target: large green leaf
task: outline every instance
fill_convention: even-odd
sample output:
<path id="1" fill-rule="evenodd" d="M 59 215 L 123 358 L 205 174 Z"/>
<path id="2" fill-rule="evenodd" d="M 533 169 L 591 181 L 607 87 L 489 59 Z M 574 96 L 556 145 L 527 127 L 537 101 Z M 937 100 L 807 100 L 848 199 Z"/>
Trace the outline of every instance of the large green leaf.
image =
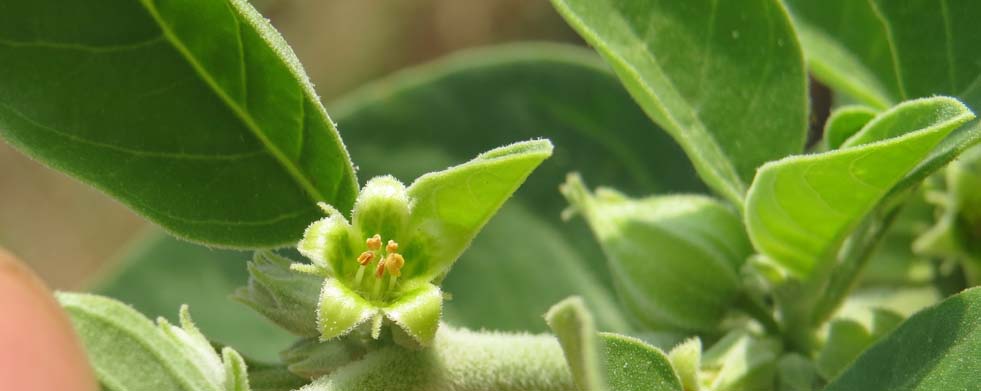
<path id="1" fill-rule="evenodd" d="M 805 138 L 807 114 L 806 80 L 802 56 L 790 21 L 780 2 L 775 0 L 729 1 L 699 0 L 695 1 L 585 0 L 553 0 L 553 4 L 572 26 L 607 59 L 631 93 L 651 118 L 666 129 L 686 151 L 703 179 L 716 191 L 739 205 L 758 167 L 764 163 L 801 151 Z"/>
<path id="2" fill-rule="evenodd" d="M 918 313 L 903 323 L 883 340 L 866 351 L 826 389 L 827 391 L 848 390 L 919 390 L 966 390 L 975 389 L 981 381 L 981 288 L 974 288 L 954 296 L 935 306 Z"/>
<path id="3" fill-rule="evenodd" d="M 234 347 L 247 356 L 270 362 L 276 360 L 280 351 L 288 347 L 295 338 L 263 318 L 244 305 L 231 301 L 229 297 L 236 288 L 245 285 L 248 279 L 245 261 L 251 259 L 251 253 L 222 250 L 213 250 L 154 232 L 148 235 L 121 259 L 120 269 L 94 289 L 98 293 L 123 301 L 150 317 L 162 316 L 171 317 L 182 304 L 188 304 L 194 310 L 196 322 L 203 332 L 216 342 Z"/>
<path id="4" fill-rule="evenodd" d="M 21 151 L 106 192 L 178 236 L 215 245 L 237 247 L 261 247 L 288 244 L 299 238 L 307 224 L 319 216 L 315 201 L 326 201 L 342 209 L 349 209 L 358 191 L 353 169 L 337 133 L 291 50 L 265 19 L 243 0 L 110 0 L 97 4 L 45 0 L 5 4 L 0 16 L 0 135 Z"/>
<path id="5" fill-rule="evenodd" d="M 902 100 L 940 94 L 960 97 L 973 107 L 981 103 L 981 54 L 976 49 L 981 42 L 981 29 L 977 28 L 974 16 L 981 13 L 981 3 L 970 1 L 942 1 L 924 0 L 902 1 L 874 0 L 865 1 L 837 0 L 818 2 L 803 0 L 787 0 L 801 34 L 801 42 L 810 66 L 819 79 L 868 104 L 881 108 Z"/>
<path id="6" fill-rule="evenodd" d="M 959 102 L 951 98 L 937 97 L 906 102 L 878 116 L 861 130 L 846 140 L 843 148 L 820 154 L 792 157 L 763 165 L 747 196 L 746 223 L 750 237 L 756 249 L 799 277 L 807 277 L 817 268 L 829 264 L 841 243 L 870 211 L 952 131 L 965 122 L 974 118 L 973 113 Z"/>
<path id="7" fill-rule="evenodd" d="M 420 175 L 468 159 L 490 147 L 536 137 L 546 137 L 556 145 L 553 156 L 547 159 L 491 220 L 457 262 L 442 287 L 454 296 L 445 306 L 446 319 L 453 324 L 511 330 L 544 330 L 540 317 L 550 305 L 572 294 L 580 294 L 595 312 L 599 328 L 617 330 L 626 327 L 610 289 L 603 255 L 586 227 L 578 224 L 559 227 L 559 215 L 566 204 L 556 189 L 568 171 L 580 171 L 585 176 L 634 194 L 677 191 L 696 192 L 702 189 L 679 148 L 638 109 L 612 73 L 604 69 L 601 61 L 587 50 L 568 46 L 533 44 L 487 49 L 454 56 L 430 65 L 404 71 L 366 87 L 330 105 L 364 177 L 392 174 L 406 182 Z"/>

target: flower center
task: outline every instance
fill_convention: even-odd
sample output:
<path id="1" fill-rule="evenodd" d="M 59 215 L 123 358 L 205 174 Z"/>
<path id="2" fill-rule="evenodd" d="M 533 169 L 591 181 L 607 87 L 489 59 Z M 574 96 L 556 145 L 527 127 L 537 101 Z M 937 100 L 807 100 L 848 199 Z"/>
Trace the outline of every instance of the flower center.
<path id="1" fill-rule="evenodd" d="M 398 252 L 399 244 L 393 240 L 389 240 L 382 252 L 382 238 L 378 233 L 366 240 L 367 249 L 358 256 L 357 261 L 360 266 L 356 275 L 354 283 L 355 288 L 364 292 L 371 292 L 371 299 L 381 299 L 396 287 L 397 281 L 401 274 L 401 269 L 405 263 L 404 257 Z M 364 277 L 366 270 L 376 258 L 377 262 L 374 268 L 374 280 L 365 281 Z M 384 282 L 386 271 L 389 276 L 387 287 Z"/>

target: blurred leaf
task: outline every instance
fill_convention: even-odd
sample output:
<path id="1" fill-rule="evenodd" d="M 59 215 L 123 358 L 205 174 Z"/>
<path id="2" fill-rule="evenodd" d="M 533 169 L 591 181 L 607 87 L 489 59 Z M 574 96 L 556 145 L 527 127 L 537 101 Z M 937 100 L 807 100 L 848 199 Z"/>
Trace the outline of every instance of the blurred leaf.
<path id="1" fill-rule="evenodd" d="M 711 384 L 707 389 L 714 390 L 737 391 L 753 391 L 773 389 L 776 379 L 778 357 L 783 349 L 780 341 L 770 337 L 758 337 L 742 329 L 735 329 L 717 342 L 703 354 L 702 365 L 703 370 L 707 374 L 706 379 Z"/>
<path id="2" fill-rule="evenodd" d="M 938 305 L 918 313 L 903 323 L 883 340 L 862 354 L 845 372 L 826 388 L 827 391 L 848 390 L 874 391 L 879 390 L 966 390 L 976 388 L 981 372 L 981 318 L 981 288 L 973 288 L 951 297 Z"/>
<path id="3" fill-rule="evenodd" d="M 934 95 L 960 96 L 970 107 L 981 105 L 981 84 L 977 81 L 981 73 L 981 53 L 976 49 L 981 42 L 981 29 L 977 28 L 974 16 L 981 13 L 981 3 L 969 1 L 937 1 L 925 0 L 903 1 L 873 0 L 869 1 L 836 0 L 820 2 L 804 0 L 787 0 L 798 28 L 809 65 L 820 80 L 874 107 L 885 108 L 898 101 Z"/>
<path id="4" fill-rule="evenodd" d="M 575 210 L 583 214 L 606 253 L 617 289 L 628 310 L 648 328 L 706 332 L 716 331 L 723 317 L 740 294 L 742 283 L 738 271 L 743 263 L 753 252 L 745 233 L 740 216 L 727 205 L 714 198 L 698 195 L 667 195 L 636 199 L 629 198 L 611 189 L 601 188 L 591 194 L 578 175 L 571 175 L 561 189 Z"/>
<path id="5" fill-rule="evenodd" d="M 876 110 L 863 106 L 856 106 L 852 105 L 839 108 L 832 112 L 825 124 L 824 133 L 824 139 L 828 149 L 837 149 L 850 137 L 855 134 L 878 114 Z"/>
<path id="6" fill-rule="evenodd" d="M 775 0 L 729 1 L 676 1 L 670 0 L 643 2 L 624 0 L 553 0 L 553 4 L 572 26 L 607 59 L 636 100 L 652 119 L 665 128 L 685 150 L 705 182 L 724 197 L 740 205 L 758 167 L 768 161 L 801 152 L 806 136 L 808 107 L 805 69 L 800 49 L 788 16 L 780 2 Z"/>
<path id="7" fill-rule="evenodd" d="M 46 164 L 101 189 L 174 234 L 194 241 L 229 247 L 250 248 L 282 245 L 298 240 L 305 226 L 319 216 L 315 201 L 327 201 L 342 209 L 349 210 L 358 188 L 349 159 L 334 128 L 291 50 L 268 22 L 243 0 L 105 1 L 97 5 L 45 0 L 8 4 L 0 15 L 0 80 L 0 134 L 15 147 Z"/>
<path id="8" fill-rule="evenodd" d="M 188 304 L 194 310 L 196 323 L 203 333 L 216 342 L 234 347 L 245 355 L 264 361 L 276 361 L 278 352 L 288 347 L 296 338 L 271 323 L 246 306 L 230 300 L 229 296 L 236 288 L 246 285 L 248 277 L 245 261 L 251 258 L 251 253 L 223 250 L 213 250 L 169 237 L 161 233 L 154 232 L 148 235 L 121 259 L 118 272 L 94 288 L 95 292 L 123 301 L 150 317 L 162 316 L 171 318 L 182 304 Z"/>
<path id="9" fill-rule="evenodd" d="M 747 198 L 746 223 L 750 237 L 758 250 L 799 277 L 809 277 L 815 269 L 823 269 L 831 261 L 841 243 L 867 214 L 924 159 L 947 134 L 975 116 L 959 102 L 950 98 L 938 97 L 905 102 L 879 115 L 861 130 L 846 141 L 841 149 L 819 154 L 792 157 L 765 165 L 760 169 Z"/>

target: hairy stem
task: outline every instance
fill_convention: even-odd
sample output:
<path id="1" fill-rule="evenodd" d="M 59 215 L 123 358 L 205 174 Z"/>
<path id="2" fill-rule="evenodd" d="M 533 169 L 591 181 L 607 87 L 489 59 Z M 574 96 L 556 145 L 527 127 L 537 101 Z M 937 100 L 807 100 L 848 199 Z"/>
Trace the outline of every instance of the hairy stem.
<path id="1" fill-rule="evenodd" d="M 409 350 L 394 345 L 368 354 L 363 359 L 343 367 L 301 389 L 303 391 L 439 390 L 450 391 L 572 391 L 576 390 L 561 348 L 555 338 L 549 335 L 509 334 L 455 329 L 442 325 L 432 346 L 423 350 Z"/>

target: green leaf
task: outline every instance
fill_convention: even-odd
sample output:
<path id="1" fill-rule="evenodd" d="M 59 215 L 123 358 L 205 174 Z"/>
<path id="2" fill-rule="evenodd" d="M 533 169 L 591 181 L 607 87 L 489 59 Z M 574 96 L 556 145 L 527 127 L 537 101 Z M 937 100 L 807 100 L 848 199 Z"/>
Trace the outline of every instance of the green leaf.
<path id="1" fill-rule="evenodd" d="M 850 137 L 859 131 L 870 121 L 875 117 L 878 112 L 865 106 L 856 106 L 842 107 L 833 111 L 825 123 L 824 134 L 824 139 L 828 149 L 837 149 Z"/>
<path id="2" fill-rule="evenodd" d="M 410 262 L 405 267 L 405 274 L 414 275 L 413 270 L 422 270 L 414 279 L 427 282 L 438 276 L 445 274 L 487 222 L 535 169 L 552 154 L 553 146 L 547 139 L 513 144 L 488 151 L 468 162 L 443 171 L 426 174 L 414 181 L 407 191 L 412 202 L 409 220 L 410 229 L 424 231 L 433 241 L 428 248 L 429 256 L 435 263 L 431 265 Z"/>
<path id="3" fill-rule="evenodd" d="M 730 332 L 704 353 L 702 363 L 702 367 L 707 376 L 706 380 L 710 385 L 707 389 L 714 390 L 737 391 L 751 391 L 772 389 L 775 383 L 778 357 L 782 349 L 780 342 L 773 338 L 755 336 L 742 329 L 737 329 Z"/>
<path id="4" fill-rule="evenodd" d="M 975 48 L 981 43 L 981 36 L 971 15 L 981 13 L 981 4 L 969 1 L 892 1 L 878 0 L 862 1 L 838 0 L 819 2 L 803 0 L 787 0 L 801 35 L 801 42 L 810 66 L 819 79 L 873 107 L 884 108 L 898 101 L 934 95 L 957 96 L 974 108 L 981 103 L 981 85 L 978 81 L 981 71 L 978 66 L 981 56 Z"/>
<path id="5" fill-rule="evenodd" d="M 132 390 L 178 390 L 197 391 L 248 390 L 248 381 L 241 375 L 245 372 L 244 361 L 230 349 L 223 354 L 228 361 L 224 363 L 190 319 L 185 305 L 181 311 L 181 327 L 172 326 L 161 318 L 158 327 L 126 304 L 107 298 L 88 294 L 58 293 L 56 297 L 67 312 L 74 327 L 84 346 L 91 364 L 100 382 L 109 389 L 117 391 Z M 231 368 L 233 373 L 226 373 L 226 368 Z M 232 384 L 226 383 L 227 379 L 235 380 Z"/>
<path id="6" fill-rule="evenodd" d="M 419 351 L 390 346 L 367 354 L 363 359 L 344 366 L 300 389 L 302 391 L 362 391 L 429 390 L 464 391 L 483 390 L 508 391 L 568 391 L 576 389 L 562 355 L 562 350 L 553 337 L 546 335 L 508 334 L 488 332 L 481 333 L 441 326 L 432 347 Z"/>
<path id="7" fill-rule="evenodd" d="M 605 350 L 607 374 L 610 389 L 620 391 L 683 391 L 682 383 L 672 366 L 671 360 L 660 350 L 638 339 L 613 333 L 600 333 L 599 336 Z"/>
<path id="8" fill-rule="evenodd" d="M 815 361 L 819 373 L 826 379 L 834 378 L 868 347 L 897 326 L 904 318 L 900 315 L 888 310 L 874 309 L 870 313 L 870 319 L 864 322 L 859 320 L 844 318 L 832 320 L 829 325 L 827 340 Z"/>
<path id="9" fill-rule="evenodd" d="M 817 2 L 805 0 L 785 0 L 792 14 L 809 69 L 820 80 L 835 89 L 840 90 L 866 104 L 879 109 L 886 109 L 901 100 L 891 54 L 889 39 L 874 5 L 871 1 L 860 1 L 840 0 L 828 2 Z"/>
<path id="10" fill-rule="evenodd" d="M 746 226 L 756 249 L 799 277 L 808 277 L 816 268 L 828 265 L 841 243 L 854 228 L 894 187 L 926 158 L 946 135 L 975 116 L 955 99 L 938 97 L 905 102 L 879 115 L 861 130 L 846 141 L 842 149 L 819 154 L 792 157 L 764 165 L 760 170 L 749 192 L 746 205 Z"/>
<path id="11" fill-rule="evenodd" d="M 651 328 L 705 331 L 715 331 L 735 299 L 739 297 L 742 284 L 738 271 L 743 263 L 753 252 L 737 213 L 718 200 L 701 195 L 681 195 L 655 196 L 642 199 L 631 199 L 611 189 L 602 188 L 591 194 L 579 176 L 572 174 L 560 189 L 575 209 L 583 214 L 605 251 L 618 291 L 628 310 L 645 325 Z"/>
<path id="12" fill-rule="evenodd" d="M 703 180 L 717 192 L 739 205 L 758 167 L 764 163 L 801 151 L 805 140 L 807 115 L 806 77 L 801 52 L 787 14 L 779 1 L 759 0 L 736 2 L 700 0 L 696 1 L 553 0 L 553 5 L 578 32 L 607 59 L 635 99 L 650 117 L 669 132 L 688 154 Z"/>
<path id="13" fill-rule="evenodd" d="M 95 8 L 88 4 L 43 0 L 6 6 L 0 18 L 0 63 L 4 63 L 4 82 L 0 90 L 0 135 L 18 149 L 48 165 L 101 189 L 179 237 L 219 246 L 253 248 L 295 243 L 308 223 L 320 215 L 314 203 L 321 200 L 349 210 L 358 190 L 350 160 L 333 126 L 294 55 L 272 26 L 243 0 L 108 1 Z"/>
<path id="14" fill-rule="evenodd" d="M 976 387 L 981 369 L 981 313 L 981 287 L 967 290 L 913 316 L 903 323 L 894 331 L 859 357 L 846 371 L 827 387 L 826 391 L 849 390 L 915 390 L 919 391 L 969 389 Z"/>
<path id="15" fill-rule="evenodd" d="M 195 309 L 197 326 L 216 342 L 234 347 L 247 356 L 270 362 L 277 359 L 279 351 L 289 346 L 296 338 L 263 318 L 247 307 L 229 300 L 228 295 L 238 287 L 247 285 L 248 275 L 243 261 L 251 258 L 251 253 L 210 249 L 176 239 L 155 231 L 142 237 L 118 262 L 117 270 L 107 279 L 93 288 L 94 292 L 125 302 L 148 316 L 172 316 L 175 310 L 185 303 Z M 323 279 L 316 279 L 312 290 L 312 300 L 315 304 Z M 294 293 L 301 295 L 311 294 L 309 289 L 296 285 Z M 315 326 L 315 306 L 311 306 L 310 324 Z M 266 297 L 273 301 L 286 299 L 285 296 Z M 281 271 L 274 276 L 282 276 L 286 273 Z M 258 267 L 263 270 L 268 270 L 263 266 Z"/>
<path id="16" fill-rule="evenodd" d="M 545 315 L 546 321 L 556 336 L 561 346 L 575 382 L 580 390 L 602 391 L 607 389 L 607 383 L 605 363 L 600 349 L 603 345 L 597 335 L 592 316 L 586 308 L 581 298 L 571 297 L 554 305 Z M 636 353 L 626 351 L 624 355 L 636 355 Z M 619 343 L 615 341 L 610 343 L 616 348 Z M 621 356 L 618 360 L 622 363 L 625 359 Z"/>
<path id="17" fill-rule="evenodd" d="M 469 51 L 400 73 L 367 86 L 330 105 L 363 177 L 392 174 L 407 184 L 420 175 L 467 160 L 493 146 L 507 144 L 517 140 L 546 137 L 556 145 L 553 156 L 544 162 L 489 222 L 442 283 L 443 290 L 454 295 L 444 306 L 446 322 L 469 327 L 503 330 L 545 331 L 540 315 L 554 303 L 570 295 L 581 295 L 595 312 L 597 324 L 605 330 L 626 331 L 629 327 L 617 306 L 601 251 L 585 225 L 560 225 L 559 215 L 566 204 L 555 190 L 569 171 L 577 171 L 631 193 L 648 194 L 655 192 L 703 191 L 681 149 L 646 117 L 599 58 L 589 50 L 572 46 L 537 44 L 524 44 Z M 597 156 L 587 163 L 580 156 Z"/>

